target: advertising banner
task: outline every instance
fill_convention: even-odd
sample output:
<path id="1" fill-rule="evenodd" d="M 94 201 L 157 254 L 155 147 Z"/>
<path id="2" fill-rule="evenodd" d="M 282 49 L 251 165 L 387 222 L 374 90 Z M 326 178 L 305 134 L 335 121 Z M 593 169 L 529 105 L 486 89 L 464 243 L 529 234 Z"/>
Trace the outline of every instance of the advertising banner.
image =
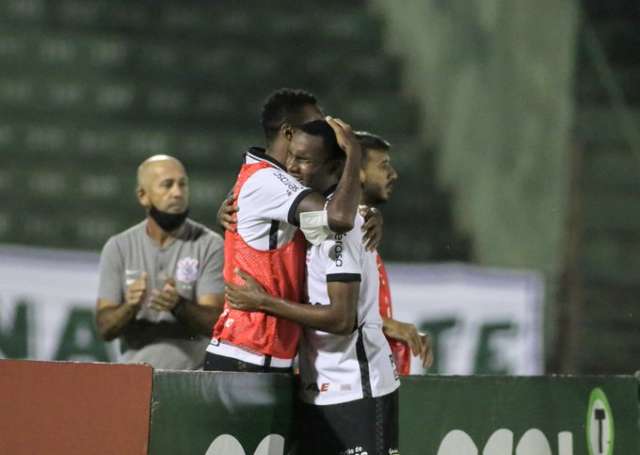
<path id="1" fill-rule="evenodd" d="M 638 431 L 638 381 L 631 376 L 603 377 L 571 377 L 567 376 L 531 377 L 427 377 L 405 377 L 401 388 L 400 429 L 402 454 L 464 455 L 591 455 L 640 454 Z"/>
<path id="2" fill-rule="evenodd" d="M 535 375 L 544 373 L 543 334 L 543 282 L 537 273 L 484 268 L 457 264 L 451 265 L 413 265 L 391 264 L 387 267 L 394 306 L 394 318 L 401 321 L 414 323 L 418 329 L 431 335 L 435 357 L 434 364 L 428 373 L 464 375 L 483 374 Z M 418 362 L 413 359 L 412 374 L 423 372 Z"/>
<path id="3" fill-rule="evenodd" d="M 544 361 L 542 348 L 542 283 L 537 274 L 459 265 L 405 265 L 387 263 L 396 320 L 415 323 L 419 329 L 431 333 L 435 353 L 435 364 L 427 373 L 454 374 L 511 374 L 526 375 L 542 373 Z M 98 282 L 98 257 L 96 253 L 38 249 L 6 246 L 0 248 L 0 358 L 51 360 L 77 360 L 106 361 L 116 359 L 117 343 L 103 343 L 97 336 L 94 320 L 94 312 Z M 412 374 L 422 373 L 419 363 L 414 359 Z"/>

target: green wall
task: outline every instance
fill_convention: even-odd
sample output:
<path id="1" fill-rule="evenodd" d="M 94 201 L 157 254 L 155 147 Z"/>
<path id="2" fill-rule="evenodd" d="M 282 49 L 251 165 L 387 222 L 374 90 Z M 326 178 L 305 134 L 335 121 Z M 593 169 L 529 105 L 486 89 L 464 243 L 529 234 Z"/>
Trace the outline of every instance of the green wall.
<path id="1" fill-rule="evenodd" d="M 628 455 L 640 453 L 638 433 L 638 381 L 633 377 L 499 377 L 481 376 L 469 377 L 417 376 L 402 379 L 400 422 L 401 452 L 405 455 L 470 455 L 474 454 L 497 455 L 516 455 L 609 455 L 613 453 Z M 156 371 L 154 375 L 150 451 L 152 455 L 174 454 L 239 455 L 287 455 L 293 446 L 293 379 L 284 375 L 237 373 L 181 372 Z M 588 448 L 588 437 L 596 446 L 595 451 Z"/>

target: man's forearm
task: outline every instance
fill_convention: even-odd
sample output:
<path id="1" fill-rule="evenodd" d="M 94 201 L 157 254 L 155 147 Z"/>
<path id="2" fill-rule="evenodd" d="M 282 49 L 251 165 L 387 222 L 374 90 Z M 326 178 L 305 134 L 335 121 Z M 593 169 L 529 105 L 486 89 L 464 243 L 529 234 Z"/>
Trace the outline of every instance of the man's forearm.
<path id="1" fill-rule="evenodd" d="M 213 328 L 223 309 L 215 306 L 205 306 L 194 303 L 185 299 L 181 299 L 181 301 L 172 312 L 175 317 L 181 322 L 185 324 L 193 333 L 197 333 L 206 336 L 210 336 Z"/>
<path id="2" fill-rule="evenodd" d="M 361 151 L 358 150 L 347 155 L 343 172 L 337 186 L 336 191 L 332 199 L 327 203 L 327 213 L 330 229 L 336 232 L 341 233 L 350 231 L 353 227 L 354 220 L 357 212 L 360 199 L 361 187 L 360 179 L 361 159 Z"/>
<path id="3" fill-rule="evenodd" d="M 103 339 L 107 341 L 110 341 L 120 336 L 126 327 L 135 316 L 139 307 L 130 305 L 122 304 L 117 306 L 100 309 L 97 313 L 96 320 L 99 332 Z"/>
<path id="4" fill-rule="evenodd" d="M 260 307 L 263 312 L 279 317 L 287 319 L 305 326 L 314 329 L 336 334 L 348 334 L 352 332 L 354 323 L 351 319 L 331 306 L 316 305 L 308 304 L 301 304 L 267 295 L 262 299 Z"/>

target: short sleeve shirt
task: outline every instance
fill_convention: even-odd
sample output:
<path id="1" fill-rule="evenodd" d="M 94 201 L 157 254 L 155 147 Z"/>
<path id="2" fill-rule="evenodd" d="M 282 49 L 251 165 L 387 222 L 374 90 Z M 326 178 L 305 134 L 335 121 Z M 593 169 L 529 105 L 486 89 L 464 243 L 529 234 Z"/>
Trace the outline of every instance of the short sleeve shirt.
<path id="1" fill-rule="evenodd" d="M 318 245 L 309 247 L 307 255 L 308 288 L 309 302 L 316 305 L 329 305 L 328 282 L 359 282 L 356 328 L 350 335 L 337 335 L 305 327 L 300 349 L 300 369 L 302 381 L 302 400 L 319 405 L 342 403 L 366 397 L 377 397 L 390 393 L 398 387 L 399 383 L 389 345 L 382 331 L 382 322 L 378 308 L 379 282 L 375 254 L 365 250 L 362 237 L 363 218 L 357 214 L 353 229 L 345 234 L 334 234 Z"/>
<path id="2" fill-rule="evenodd" d="M 258 250 L 264 251 L 281 247 L 291 241 L 297 229 L 295 214 L 298 204 L 311 190 L 300 183 L 288 174 L 280 164 L 255 148 L 246 153 L 244 161 L 248 164 L 262 162 L 268 162 L 270 166 L 259 170 L 249 177 L 242 187 L 238 196 L 237 205 L 238 209 L 237 220 L 237 232 L 248 245 Z"/>
<path id="3" fill-rule="evenodd" d="M 223 240 L 220 236 L 202 225 L 187 218 L 176 239 L 168 245 L 161 248 L 146 233 L 146 220 L 110 238 L 104 246 L 100 260 L 99 284 L 98 297 L 120 305 L 124 300 L 127 287 L 145 272 L 148 274 L 147 289 L 161 289 L 168 278 L 174 278 L 178 292 L 183 298 L 193 301 L 206 294 L 219 294 L 224 292 L 224 284 L 222 276 L 223 256 Z M 149 308 L 147 299 L 143 304 L 135 319 L 155 323 L 169 323 L 182 324 L 169 312 L 159 312 Z M 126 333 L 125 342 L 132 345 L 136 344 L 136 333 Z"/>

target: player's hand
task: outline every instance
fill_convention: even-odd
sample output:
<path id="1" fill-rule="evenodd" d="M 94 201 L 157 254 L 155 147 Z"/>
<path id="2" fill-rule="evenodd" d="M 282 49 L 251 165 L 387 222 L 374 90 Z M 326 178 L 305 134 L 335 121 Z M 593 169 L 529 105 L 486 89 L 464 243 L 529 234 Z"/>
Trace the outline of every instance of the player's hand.
<path id="1" fill-rule="evenodd" d="M 143 301 L 146 292 L 147 278 L 147 273 L 143 272 L 138 279 L 137 279 L 130 285 L 128 287 L 125 294 L 125 303 L 126 305 L 134 308 L 139 309 Z"/>
<path id="2" fill-rule="evenodd" d="M 236 285 L 232 283 L 226 283 L 225 290 L 225 297 L 227 302 L 232 308 L 245 311 L 260 311 L 263 298 L 267 295 L 262 286 L 251 276 L 241 270 L 236 269 L 234 273 L 244 280 L 244 285 Z"/>
<path id="3" fill-rule="evenodd" d="M 365 222 L 362 227 L 364 234 L 364 245 L 366 250 L 371 251 L 375 251 L 381 244 L 383 233 L 383 225 L 384 221 L 381 212 L 374 207 L 364 206 L 360 206 L 360 213 L 364 218 Z"/>
<path id="4" fill-rule="evenodd" d="M 354 133 L 350 125 L 340 119 L 327 116 L 325 119 L 327 123 L 331 126 L 335 133 L 338 144 L 348 157 L 356 153 L 361 154 L 361 146 Z"/>
<path id="5" fill-rule="evenodd" d="M 225 231 L 235 232 L 236 230 L 237 216 L 238 208 L 232 195 L 224 200 L 220 207 L 217 214 L 217 219 L 219 224 L 223 227 Z"/>
<path id="6" fill-rule="evenodd" d="M 162 289 L 153 289 L 151 292 L 149 308 L 159 311 L 165 311 L 170 312 L 177 306 L 180 300 L 180 296 L 177 291 L 175 284 L 175 281 L 172 277 L 166 280 Z"/>
<path id="7" fill-rule="evenodd" d="M 417 356 L 421 359 L 423 367 L 428 368 L 433 364 L 433 355 L 431 339 L 429 335 L 419 332 L 414 324 L 400 322 L 392 319 L 383 319 L 383 331 L 388 337 L 402 341 L 408 344 L 414 356 Z"/>

